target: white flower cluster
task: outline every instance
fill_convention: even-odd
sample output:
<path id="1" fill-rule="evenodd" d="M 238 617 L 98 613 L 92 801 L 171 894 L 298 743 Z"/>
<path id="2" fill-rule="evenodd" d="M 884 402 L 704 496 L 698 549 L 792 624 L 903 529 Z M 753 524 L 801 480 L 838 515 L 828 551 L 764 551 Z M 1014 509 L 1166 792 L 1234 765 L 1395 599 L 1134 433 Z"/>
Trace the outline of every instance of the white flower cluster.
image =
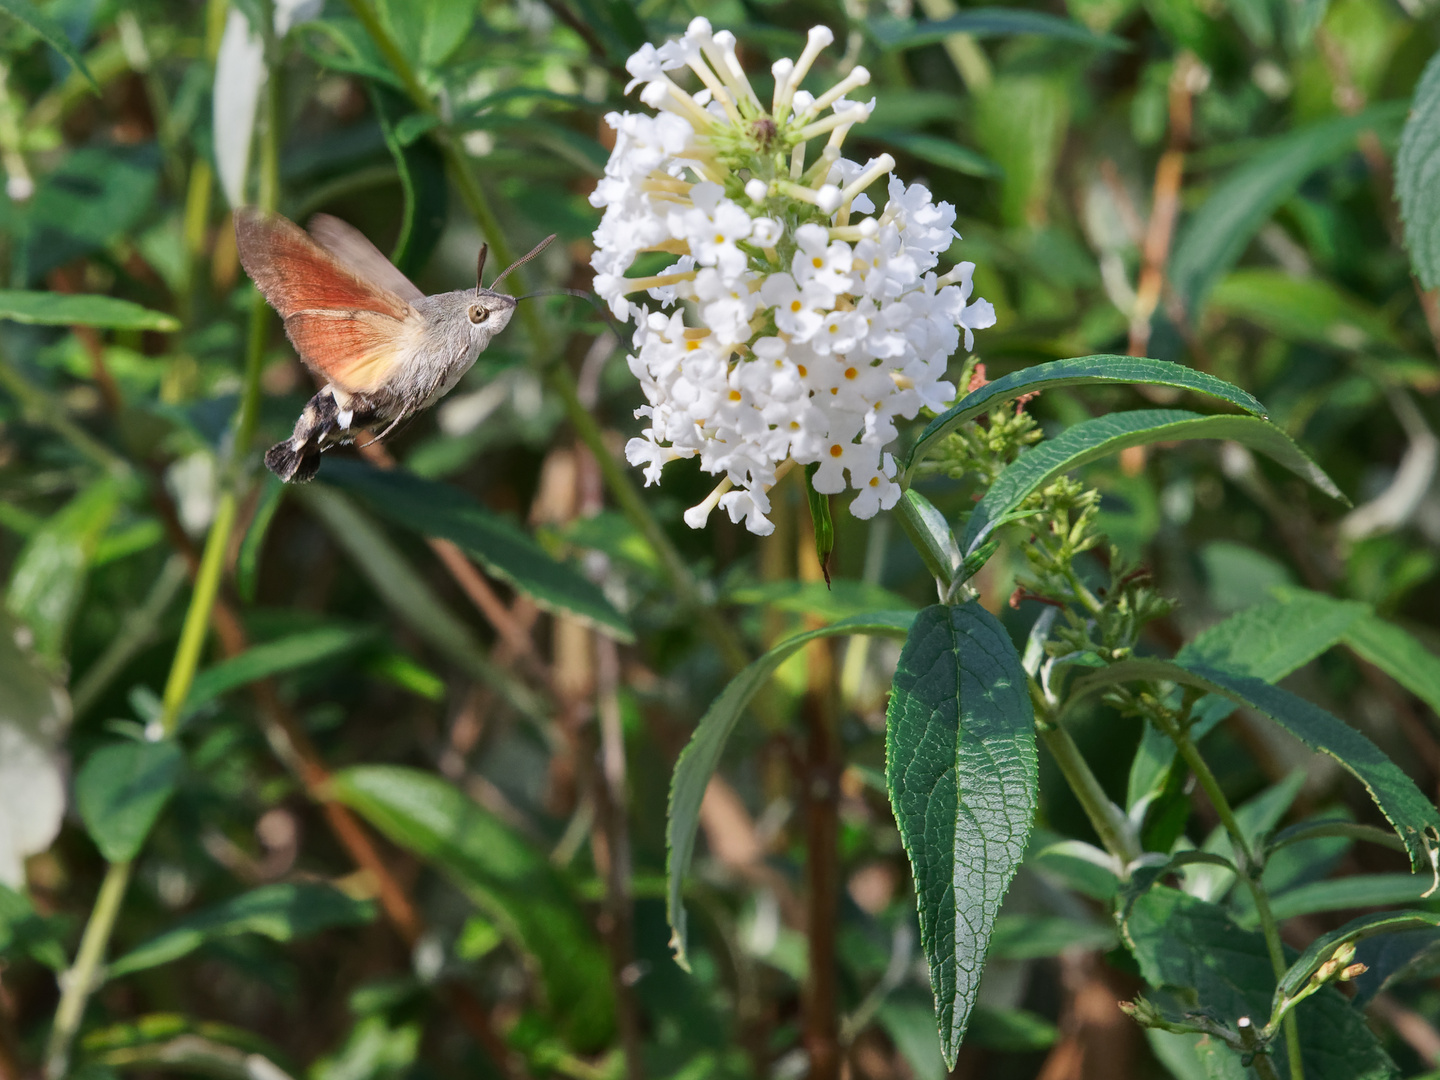
<path id="1" fill-rule="evenodd" d="M 757 535 L 771 533 L 769 488 L 794 465 L 818 465 L 811 482 L 817 492 L 835 494 L 853 486 L 852 514 L 865 519 L 899 499 L 895 461 L 884 448 L 896 438 L 895 417 L 913 419 L 922 406 L 940 411 L 953 400 L 956 388 L 943 377 L 963 331 L 967 351 L 973 347 L 973 330 L 994 325 L 993 307 L 982 299 L 971 300 L 973 263 L 963 262 L 941 277 L 934 269 L 955 238 L 953 206 L 933 203 L 928 189 L 889 177 L 886 206 L 878 216 L 865 190 L 895 166 L 888 153 L 863 165 L 841 157 L 843 139 L 874 107 L 844 97 L 870 79 L 861 66 L 817 98 L 799 86 L 832 33 L 817 26 L 799 60 L 774 63 L 775 91 L 769 111 L 762 106 L 737 59 L 734 36 L 697 17 L 680 40 L 641 48 L 626 65 L 654 114 L 609 114 L 617 142 L 591 202 L 606 211 L 595 235 L 595 287 L 618 319 L 636 322 L 630 368 L 645 388 L 649 426 L 626 446 L 631 465 L 644 465 L 647 484 L 657 482 L 667 461 L 699 455 L 702 470 L 725 477 L 709 498 L 686 513 L 687 524 L 699 528 L 717 504 Z M 641 252 L 664 252 L 677 260 L 649 277 L 624 276 Z M 703 87 L 688 93 L 667 74 L 686 66 Z M 823 134 L 829 138 L 807 167 L 807 142 Z M 701 325 L 686 326 L 682 302 L 690 304 Z"/>

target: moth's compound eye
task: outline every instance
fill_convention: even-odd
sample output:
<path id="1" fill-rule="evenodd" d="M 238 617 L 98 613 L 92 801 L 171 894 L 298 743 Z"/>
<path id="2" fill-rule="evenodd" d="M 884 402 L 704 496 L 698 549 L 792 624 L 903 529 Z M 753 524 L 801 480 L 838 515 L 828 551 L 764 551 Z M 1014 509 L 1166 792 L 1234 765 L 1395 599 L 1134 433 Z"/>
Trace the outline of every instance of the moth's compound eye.
<path id="1" fill-rule="evenodd" d="M 486 309 L 478 305 L 472 305 L 468 310 L 468 314 L 470 321 L 474 324 L 479 325 L 484 323 L 489 318 L 490 312 Z"/>

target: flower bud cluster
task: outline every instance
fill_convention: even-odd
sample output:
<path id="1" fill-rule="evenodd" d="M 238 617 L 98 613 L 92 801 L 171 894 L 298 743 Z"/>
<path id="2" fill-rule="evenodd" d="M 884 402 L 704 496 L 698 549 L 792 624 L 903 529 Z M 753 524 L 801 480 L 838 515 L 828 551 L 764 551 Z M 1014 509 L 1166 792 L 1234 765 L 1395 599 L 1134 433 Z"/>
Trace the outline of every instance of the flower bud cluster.
<path id="1" fill-rule="evenodd" d="M 757 535 L 772 532 L 768 488 L 796 464 L 818 464 L 811 480 L 816 492 L 836 494 L 853 487 L 852 514 L 865 519 L 899 499 L 895 461 L 885 449 L 896 437 L 895 420 L 946 407 L 956 395 L 945 370 L 963 335 L 966 349 L 973 348 L 973 331 L 994 324 L 993 307 L 982 299 L 971 300 L 973 263 L 960 263 L 941 277 L 935 268 L 956 237 L 953 207 L 890 175 L 895 162 L 887 153 L 862 165 L 840 155 L 845 135 L 874 108 L 845 97 L 870 79 L 860 66 L 818 98 L 799 88 L 815 59 L 833 37 L 823 26 L 812 30 L 800 58 L 774 63 L 775 90 L 768 108 L 761 104 L 737 58 L 735 38 L 697 17 L 681 39 L 643 47 L 626 65 L 654 114 L 609 114 L 617 142 L 591 203 L 606 210 L 595 234 L 595 288 L 618 319 L 635 321 L 630 368 L 642 384 L 648 404 L 637 411 L 649 424 L 627 447 L 627 457 L 654 484 L 668 461 L 698 456 L 702 470 L 724 478 L 710 497 L 686 513 L 687 524 L 699 528 L 717 504 Z M 674 263 L 648 276 L 626 276 L 638 255 L 668 252 Z M 886 204 L 879 214 L 865 190 L 887 176 Z M 688 67 L 702 87 L 687 92 L 670 75 Z M 684 304 L 699 325 L 686 325 Z"/>

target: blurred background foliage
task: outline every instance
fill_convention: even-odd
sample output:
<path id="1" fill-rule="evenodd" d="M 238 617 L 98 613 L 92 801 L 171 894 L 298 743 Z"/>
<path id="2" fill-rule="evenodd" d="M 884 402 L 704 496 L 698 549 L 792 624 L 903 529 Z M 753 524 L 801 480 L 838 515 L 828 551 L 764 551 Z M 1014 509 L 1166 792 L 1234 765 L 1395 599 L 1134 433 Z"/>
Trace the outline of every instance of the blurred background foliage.
<path id="1" fill-rule="evenodd" d="M 839 1069 L 861 1078 L 943 1076 L 907 865 L 883 790 L 883 708 L 898 645 L 880 639 L 809 647 L 784 665 L 736 736 L 702 810 L 688 975 L 670 960 L 663 902 L 667 779 L 691 728 L 732 672 L 775 640 L 856 611 L 931 603 L 933 582 L 885 516 L 863 524 L 838 510 L 830 589 L 815 559 L 803 486 L 776 489 L 776 535 L 760 540 L 719 519 L 693 533 L 679 519 L 709 484 L 682 464 L 642 497 L 617 461 L 641 396 L 606 325 L 584 302 L 536 300 L 448 398 L 386 443 L 413 479 L 400 484 L 335 453 L 311 488 L 284 490 L 258 468 L 258 447 L 286 433 L 312 386 L 237 263 L 229 205 L 256 200 L 300 221 L 322 209 L 360 226 L 430 293 L 467 286 L 481 241 L 508 254 L 556 231 L 562 240 L 522 274 L 526 286 L 586 287 L 592 188 L 609 152 L 603 114 L 623 107 L 628 53 L 680 29 L 701 6 L 631 0 L 206 0 L 0 0 L 0 525 L 6 606 L 0 656 L 0 1076 L 130 1073 L 357 1080 L 392 1076 L 801 1077 L 820 1036 L 801 1021 L 805 994 L 828 993 Z M 1355 656 L 1327 653 L 1285 683 L 1367 731 L 1432 794 L 1440 780 L 1436 455 L 1440 304 L 1412 281 L 1392 194 L 1393 152 L 1411 93 L 1440 40 L 1440 12 L 1422 0 L 1071 0 L 1067 8 L 724 0 L 702 12 L 736 34 L 757 80 L 821 21 L 838 34 L 814 81 L 863 62 L 879 104 L 851 139 L 958 206 L 962 257 L 999 316 L 979 345 L 990 376 L 1055 357 L 1125 351 L 1188 363 L 1252 391 L 1355 500 L 1349 513 L 1235 448 L 1197 442 L 1090 465 L 1110 538 L 1181 605 L 1150 632 L 1159 653 L 1285 585 L 1367 602 L 1432 646 L 1410 658 L 1410 691 Z M 957 1076 L 1199 1078 L 1202 1066 L 1118 1012 L 1140 979 L 1080 868 L 1054 858 L 1024 868 L 1008 896 Z M 1300 747 L 1236 714 L 1204 744 L 1228 794 L 1272 826 L 1324 812 L 1373 819 L 1364 791 Z M 1299 946 L 1374 904 L 1424 903 L 1399 854 L 1333 837 L 1284 870 L 1292 887 L 1330 885 L 1287 908 L 1286 939 Z M 1405 1076 L 1440 1069 L 1440 992 L 1424 962 L 1370 999 L 1368 1016 Z M 1097 706 L 1074 734 L 1119 802 L 1140 727 Z M 1167 396 L 1122 390 L 1046 393 L 1029 407 L 1048 428 Z M 980 575 L 981 600 L 1022 639 L 1040 606 L 1008 602 L 1022 554 L 1008 547 Z M 1041 844 L 1095 837 L 1054 769 L 1042 760 Z M 839 902 L 835 925 L 817 928 L 805 867 L 819 862 Z M 833 985 L 806 988 L 807 954 L 817 943 L 838 958 Z M 108 914 L 108 969 L 80 945 L 91 912 Z M 926 493 L 952 516 L 969 506 L 965 484 L 935 480 Z M 837 742 L 818 746 L 799 718 L 828 701 Z M 61 979 L 71 964 L 98 977 L 88 1001 Z M 194 575 L 219 592 L 204 636 L 208 599 L 186 606 Z M 1199 844 L 1215 822 L 1200 801 L 1188 826 Z"/>

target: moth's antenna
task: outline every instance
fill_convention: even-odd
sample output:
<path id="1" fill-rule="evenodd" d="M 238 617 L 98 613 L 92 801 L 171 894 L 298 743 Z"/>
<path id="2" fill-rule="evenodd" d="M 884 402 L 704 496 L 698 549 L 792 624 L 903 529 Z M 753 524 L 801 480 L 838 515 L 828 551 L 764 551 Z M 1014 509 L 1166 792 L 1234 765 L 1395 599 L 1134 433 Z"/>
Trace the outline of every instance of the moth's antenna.
<path id="1" fill-rule="evenodd" d="M 520 266 L 539 255 L 550 243 L 556 239 L 556 234 L 552 234 L 543 240 L 532 250 L 526 255 L 519 259 L 508 267 L 496 278 L 492 282 L 490 288 L 492 292 L 505 277 Z"/>
<path id="2" fill-rule="evenodd" d="M 488 252 L 488 245 L 483 243 L 478 253 L 477 266 L 477 272 L 476 295 L 479 296 L 481 289 L 481 279 Z"/>

